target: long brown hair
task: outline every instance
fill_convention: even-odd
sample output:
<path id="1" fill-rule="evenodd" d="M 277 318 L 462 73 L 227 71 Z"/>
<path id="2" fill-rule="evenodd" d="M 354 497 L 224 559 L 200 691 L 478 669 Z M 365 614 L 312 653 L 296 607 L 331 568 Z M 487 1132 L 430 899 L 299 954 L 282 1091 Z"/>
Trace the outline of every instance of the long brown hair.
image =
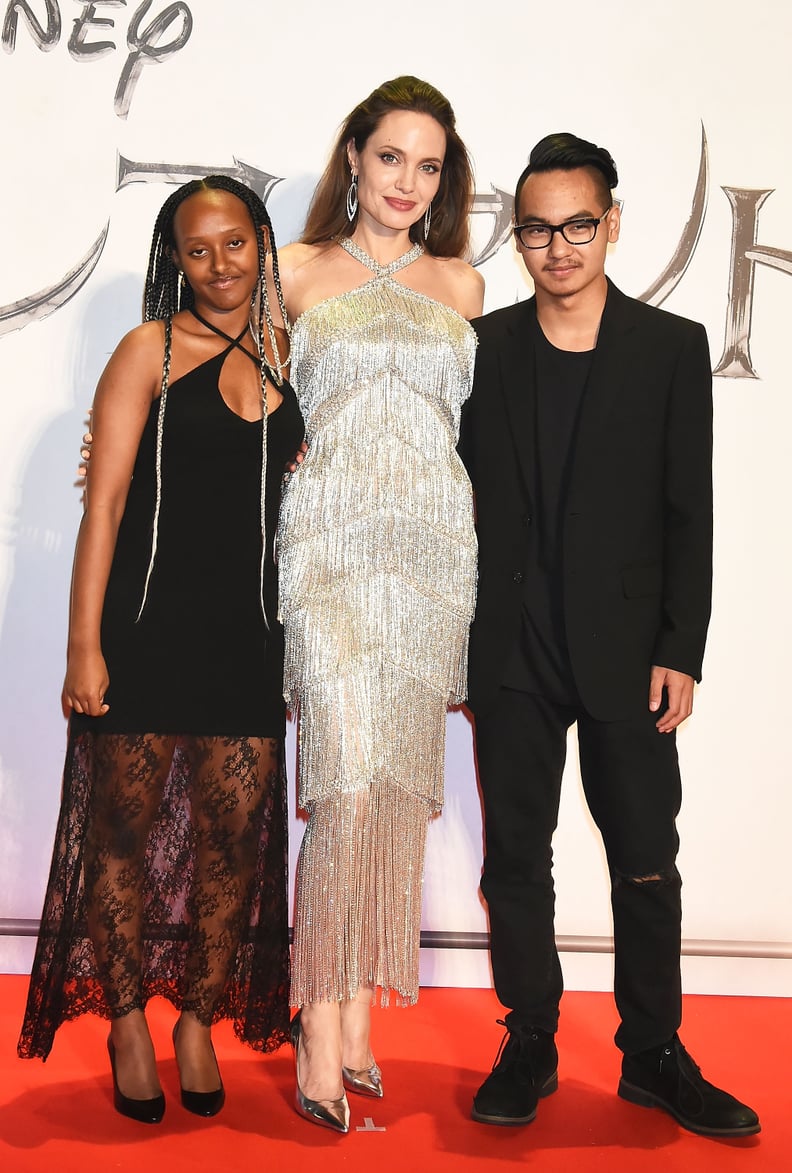
<path id="1" fill-rule="evenodd" d="M 431 227 L 428 239 L 424 239 L 423 218 L 410 227 L 410 240 L 423 243 L 429 254 L 445 257 L 462 257 L 468 252 L 469 220 L 473 191 L 473 172 L 468 152 L 457 132 L 455 115 L 449 101 L 433 86 L 412 76 L 402 76 L 382 84 L 354 109 L 343 123 L 324 173 L 315 190 L 301 239 L 304 244 L 319 244 L 352 234 L 354 227 L 346 216 L 346 195 L 351 179 L 346 146 L 352 139 L 359 153 L 386 114 L 396 110 L 407 110 L 431 116 L 446 132 L 446 151 L 437 194 L 432 202 Z"/>

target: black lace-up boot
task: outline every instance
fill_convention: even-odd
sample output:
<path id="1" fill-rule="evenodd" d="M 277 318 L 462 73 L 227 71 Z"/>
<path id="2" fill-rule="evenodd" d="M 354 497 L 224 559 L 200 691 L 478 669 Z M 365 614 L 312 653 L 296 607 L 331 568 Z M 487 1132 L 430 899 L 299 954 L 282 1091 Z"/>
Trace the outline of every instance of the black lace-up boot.
<path id="1" fill-rule="evenodd" d="M 499 1024 L 507 1028 L 499 1048 L 492 1071 L 479 1089 L 473 1101 L 472 1116 L 474 1120 L 489 1124 L 513 1126 L 528 1124 L 536 1117 L 538 1100 L 556 1091 L 558 1084 L 557 1070 L 558 1056 L 553 1035 L 538 1028 L 518 1026 L 509 1027 L 504 1020 L 498 1020 Z"/>
<path id="2" fill-rule="evenodd" d="M 664 1109 L 685 1128 L 695 1133 L 707 1136 L 730 1137 L 748 1136 L 759 1132 L 761 1127 L 757 1114 L 749 1107 L 704 1079 L 699 1069 L 675 1034 L 668 1043 L 633 1056 L 624 1055 L 618 1093 L 621 1098 L 638 1105 Z"/>

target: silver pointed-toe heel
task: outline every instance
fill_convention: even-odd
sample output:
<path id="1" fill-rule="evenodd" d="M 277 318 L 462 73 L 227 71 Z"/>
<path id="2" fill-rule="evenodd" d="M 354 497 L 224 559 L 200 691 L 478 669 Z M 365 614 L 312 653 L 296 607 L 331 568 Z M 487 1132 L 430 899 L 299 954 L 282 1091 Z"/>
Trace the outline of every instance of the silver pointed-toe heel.
<path id="1" fill-rule="evenodd" d="M 346 1067 L 342 1067 L 343 1084 L 347 1091 L 370 1097 L 383 1098 L 382 1073 L 376 1062 L 372 1062 L 370 1066 L 357 1070 Z"/>
<path id="2" fill-rule="evenodd" d="M 291 1041 L 295 1055 L 295 1107 L 299 1115 L 318 1125 L 326 1127 L 343 1134 L 349 1132 L 349 1108 L 345 1093 L 339 1099 L 317 1101 L 305 1096 L 300 1087 L 298 1069 L 299 1051 L 302 1034 L 299 1010 L 292 1020 L 290 1029 Z"/>

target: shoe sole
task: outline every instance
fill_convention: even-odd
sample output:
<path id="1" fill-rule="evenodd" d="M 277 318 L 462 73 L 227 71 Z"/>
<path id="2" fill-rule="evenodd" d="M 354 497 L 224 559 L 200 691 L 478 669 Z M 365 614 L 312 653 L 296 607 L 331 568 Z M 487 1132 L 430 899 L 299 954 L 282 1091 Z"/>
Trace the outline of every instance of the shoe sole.
<path id="1" fill-rule="evenodd" d="M 476 1111 L 475 1102 L 471 1110 L 471 1117 L 475 1121 L 496 1126 L 515 1127 L 531 1123 L 538 1113 L 536 1107 L 530 1115 L 519 1117 L 509 1117 L 501 1115 L 490 1115 Z M 542 1099 L 554 1093 L 558 1087 L 558 1076 L 556 1071 L 546 1081 L 538 1091 L 538 1098 Z"/>
<path id="2" fill-rule="evenodd" d="M 658 1108 L 669 1114 L 684 1128 L 698 1135 L 722 1137 L 739 1137 L 755 1135 L 761 1131 L 761 1123 L 733 1128 L 713 1128 L 697 1125 L 688 1118 L 681 1115 L 672 1105 L 644 1089 L 631 1084 L 622 1078 L 619 1083 L 617 1093 L 619 1097 L 633 1104 L 648 1108 Z"/>

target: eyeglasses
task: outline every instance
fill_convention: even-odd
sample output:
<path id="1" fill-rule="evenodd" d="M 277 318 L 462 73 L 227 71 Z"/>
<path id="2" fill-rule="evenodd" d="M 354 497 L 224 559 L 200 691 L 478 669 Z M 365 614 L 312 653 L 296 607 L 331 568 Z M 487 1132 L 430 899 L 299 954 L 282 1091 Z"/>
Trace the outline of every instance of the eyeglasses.
<path id="1" fill-rule="evenodd" d="M 613 208 L 612 204 L 600 218 L 581 218 L 570 220 L 558 225 L 552 225 L 540 223 L 528 223 L 515 226 L 513 230 L 519 244 L 526 249 L 544 249 L 550 245 L 554 235 L 558 232 L 568 243 L 576 246 L 590 243 L 594 240 L 599 226 Z"/>

